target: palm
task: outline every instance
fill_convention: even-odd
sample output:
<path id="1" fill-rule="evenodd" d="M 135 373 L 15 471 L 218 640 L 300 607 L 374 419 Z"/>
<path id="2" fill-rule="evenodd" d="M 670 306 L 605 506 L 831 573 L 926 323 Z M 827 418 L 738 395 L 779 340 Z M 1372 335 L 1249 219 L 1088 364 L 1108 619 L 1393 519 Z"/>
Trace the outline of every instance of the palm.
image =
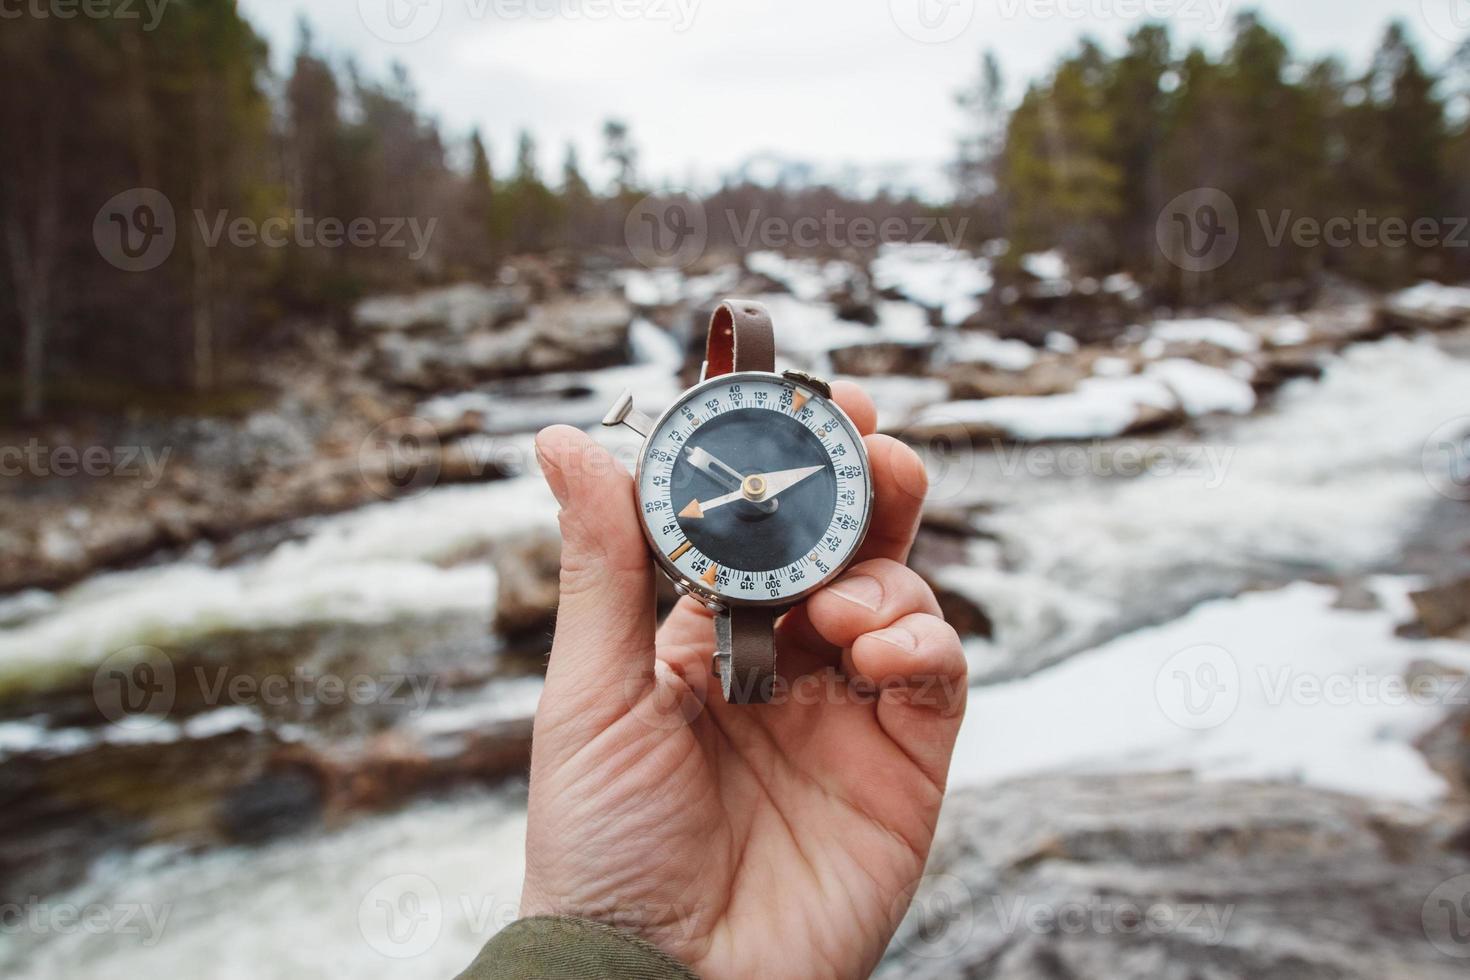
<path id="1" fill-rule="evenodd" d="M 875 530 L 850 574 L 884 582 L 883 602 L 854 607 L 831 587 L 787 615 L 778 626 L 778 663 L 790 687 L 782 703 L 760 706 L 727 705 L 709 674 L 714 636 L 709 613 L 685 598 L 654 635 L 639 614 L 612 611 L 652 601 L 652 573 L 640 540 L 609 543 L 605 527 L 574 526 L 563 509 L 564 537 L 600 534 L 601 562 L 618 557 L 619 601 L 602 606 L 602 615 L 627 618 L 610 626 L 578 612 L 591 571 L 564 557 L 562 613 L 536 728 L 522 914 L 573 914 L 606 921 L 642 935 L 707 978 L 754 976 L 845 977 L 865 974 L 879 959 L 921 874 L 940 806 L 948 760 L 963 703 L 963 661 L 953 632 L 938 619 L 933 595 L 901 564 L 912 539 L 919 502 L 894 493 L 892 464 L 875 460 Z M 585 682 L 599 644 L 644 667 L 594 689 Z M 918 698 L 912 681 L 922 673 L 949 681 L 940 700 Z M 920 640 L 903 651 L 882 638 L 891 622 Z M 881 696 L 848 678 L 904 681 Z M 603 514 L 611 486 L 600 486 Z M 627 641 L 645 629 L 641 646 Z"/>

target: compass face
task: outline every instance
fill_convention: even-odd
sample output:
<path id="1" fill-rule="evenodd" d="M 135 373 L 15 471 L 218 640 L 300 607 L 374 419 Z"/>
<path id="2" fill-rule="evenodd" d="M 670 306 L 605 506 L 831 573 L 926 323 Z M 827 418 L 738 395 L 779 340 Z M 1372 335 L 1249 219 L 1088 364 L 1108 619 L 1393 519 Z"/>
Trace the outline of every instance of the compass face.
<path id="1" fill-rule="evenodd" d="M 856 429 L 835 404 L 809 387 L 774 374 L 742 373 L 717 377 L 690 390 L 659 420 L 645 447 L 638 474 L 639 499 L 648 536 L 669 571 L 702 590 L 738 603 L 778 604 L 794 601 L 832 578 L 854 554 L 866 530 L 871 506 L 871 482 L 865 450 Z"/>

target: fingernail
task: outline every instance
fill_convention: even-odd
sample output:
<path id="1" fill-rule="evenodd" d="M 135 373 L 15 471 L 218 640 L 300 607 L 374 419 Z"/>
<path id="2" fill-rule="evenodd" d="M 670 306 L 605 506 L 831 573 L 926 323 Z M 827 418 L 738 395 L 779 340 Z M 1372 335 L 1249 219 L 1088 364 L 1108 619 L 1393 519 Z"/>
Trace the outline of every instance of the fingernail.
<path id="1" fill-rule="evenodd" d="M 907 651 L 914 651 L 917 647 L 917 638 L 906 628 L 894 626 L 877 631 L 869 635 L 891 645 Z"/>
<path id="2" fill-rule="evenodd" d="M 567 494 L 565 479 L 559 467 L 544 448 L 542 442 L 546 429 L 536 436 L 534 447 L 536 456 L 541 468 L 542 474 L 549 488 L 560 505 L 565 507 Z"/>
<path id="3" fill-rule="evenodd" d="M 830 591 L 840 597 L 873 611 L 880 609 L 885 593 L 882 583 L 875 578 L 867 575 L 856 575 L 840 580 L 830 587 Z"/>

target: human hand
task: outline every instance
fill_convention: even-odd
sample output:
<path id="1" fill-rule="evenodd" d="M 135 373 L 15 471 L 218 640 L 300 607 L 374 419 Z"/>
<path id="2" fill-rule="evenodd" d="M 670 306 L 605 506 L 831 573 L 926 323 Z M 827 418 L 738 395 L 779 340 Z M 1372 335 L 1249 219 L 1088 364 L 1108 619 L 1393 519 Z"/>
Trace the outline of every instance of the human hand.
<path id="1" fill-rule="evenodd" d="M 630 476 L 582 431 L 561 425 L 541 432 L 536 448 L 545 476 L 562 506 L 561 596 L 555 640 L 535 724 L 521 916 L 570 915 L 604 921 L 645 938 L 704 977 L 863 977 L 875 966 L 906 910 L 927 858 L 966 697 L 965 663 L 957 634 L 940 617 L 936 598 L 918 575 L 903 565 L 916 532 L 927 481 L 921 462 L 909 447 L 874 432 L 876 414 L 871 401 L 855 385 L 838 383 L 833 395 L 865 436 L 875 487 L 874 515 L 866 542 L 842 577 L 787 613 L 776 625 L 779 681 L 774 704 L 757 706 L 727 705 L 710 673 L 714 639 L 710 612 L 686 596 L 656 631 L 654 576 Z"/>

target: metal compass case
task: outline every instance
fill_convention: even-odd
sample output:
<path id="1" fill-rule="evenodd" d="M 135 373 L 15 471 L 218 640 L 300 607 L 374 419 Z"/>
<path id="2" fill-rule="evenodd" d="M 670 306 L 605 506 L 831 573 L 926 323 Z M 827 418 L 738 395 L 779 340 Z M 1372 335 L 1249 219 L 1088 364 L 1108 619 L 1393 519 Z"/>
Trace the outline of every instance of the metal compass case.
<path id="1" fill-rule="evenodd" d="M 680 594 L 694 595 L 715 613 L 716 651 L 713 664 L 727 702 L 764 703 L 771 697 L 777 663 L 773 633 L 776 617 L 835 578 L 858 552 L 871 520 L 873 487 L 869 462 L 860 433 L 832 398 L 827 382 L 798 371 L 775 372 L 773 327 L 767 310 L 757 302 L 729 299 L 712 315 L 702 379 L 655 420 L 633 409 L 631 393 L 625 391 L 603 421 L 604 426 L 625 425 L 645 438 L 634 477 L 644 533 L 658 564 Z"/>

